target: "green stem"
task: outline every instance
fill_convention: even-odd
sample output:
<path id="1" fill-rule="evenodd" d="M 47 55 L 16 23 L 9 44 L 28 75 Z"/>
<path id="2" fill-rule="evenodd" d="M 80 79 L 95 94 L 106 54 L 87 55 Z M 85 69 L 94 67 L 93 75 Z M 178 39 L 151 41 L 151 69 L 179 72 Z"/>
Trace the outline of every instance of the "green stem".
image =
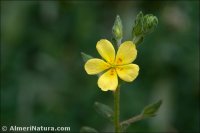
<path id="1" fill-rule="evenodd" d="M 134 123 L 145 118 L 142 114 L 140 114 L 138 115 L 133 117 L 128 119 L 129 120 L 122 121 L 120 124 L 121 128 L 123 125 L 131 125 L 129 124 Z"/>
<path id="2" fill-rule="evenodd" d="M 136 46 L 143 42 L 144 36 L 140 35 L 136 36 L 135 36 L 132 41 L 134 41 L 132 42 L 136 44 Z"/>
<path id="3" fill-rule="evenodd" d="M 120 131 L 120 86 L 119 84 L 117 88 L 114 92 L 114 119 L 115 133 L 119 133 Z"/>
<path id="4" fill-rule="evenodd" d="M 118 46 L 118 49 L 121 44 L 121 39 L 120 39 L 118 40 L 117 41 L 117 48 Z"/>

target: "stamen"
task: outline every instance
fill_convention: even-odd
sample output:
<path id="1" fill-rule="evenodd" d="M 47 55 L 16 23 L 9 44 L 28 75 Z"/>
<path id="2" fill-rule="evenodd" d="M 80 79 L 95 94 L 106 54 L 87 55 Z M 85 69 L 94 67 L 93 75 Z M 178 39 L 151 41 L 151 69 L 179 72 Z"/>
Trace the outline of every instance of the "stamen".
<path id="1" fill-rule="evenodd" d="M 120 58 L 117 59 L 117 64 L 120 63 L 122 63 L 122 59 Z"/>
<path id="2" fill-rule="evenodd" d="M 112 77 L 114 74 L 114 69 L 111 69 L 110 74 Z"/>

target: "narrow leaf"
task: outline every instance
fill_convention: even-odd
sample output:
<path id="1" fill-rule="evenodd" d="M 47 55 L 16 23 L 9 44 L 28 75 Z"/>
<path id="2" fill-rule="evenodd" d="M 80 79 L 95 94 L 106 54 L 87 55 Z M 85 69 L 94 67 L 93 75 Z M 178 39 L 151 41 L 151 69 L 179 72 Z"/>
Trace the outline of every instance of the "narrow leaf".
<path id="1" fill-rule="evenodd" d="M 85 62 L 90 59 L 93 58 L 93 57 L 83 52 L 81 52 L 82 57 L 84 62 Z"/>
<path id="2" fill-rule="evenodd" d="M 99 114 L 108 119 L 111 121 L 113 121 L 113 110 L 108 106 L 104 104 L 97 102 L 95 102 L 94 105 L 95 109 Z"/>
<path id="3" fill-rule="evenodd" d="M 142 113 L 143 116 L 146 117 L 151 117 L 155 116 L 161 105 L 162 104 L 162 100 L 159 100 L 158 102 L 151 104 L 145 107 Z"/>
<path id="4" fill-rule="evenodd" d="M 121 122 L 120 125 L 121 131 L 125 131 L 129 126 L 131 124 L 144 119 L 155 116 L 157 111 L 158 111 L 162 103 L 162 100 L 159 100 L 158 102 L 151 104 L 145 107 L 141 114 L 134 116 L 126 120 Z"/>

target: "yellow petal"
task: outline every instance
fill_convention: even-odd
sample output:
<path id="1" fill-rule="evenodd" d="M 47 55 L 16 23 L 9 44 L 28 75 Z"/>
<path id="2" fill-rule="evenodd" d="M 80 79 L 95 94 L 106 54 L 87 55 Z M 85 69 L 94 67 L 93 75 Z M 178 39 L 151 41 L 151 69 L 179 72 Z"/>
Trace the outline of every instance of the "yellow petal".
<path id="1" fill-rule="evenodd" d="M 123 43 L 122 43 L 119 48 L 117 53 L 115 63 L 116 65 L 120 65 L 132 63 L 135 59 L 137 55 L 137 51 L 135 45 L 132 41 L 127 41 Z"/>
<path id="2" fill-rule="evenodd" d="M 105 39 L 100 39 L 102 40 L 98 41 L 96 46 L 97 50 L 102 57 L 103 58 L 108 62 L 110 63 L 114 63 L 115 57 L 115 50 L 111 42 Z"/>
<path id="3" fill-rule="evenodd" d="M 116 90 L 116 89 L 118 85 L 118 79 L 117 74 L 115 70 L 115 69 L 112 68 L 106 72 L 102 75 L 100 77 L 98 80 L 98 84 L 99 88 L 101 88 L 102 91 L 113 90 L 113 91 Z"/>
<path id="4" fill-rule="evenodd" d="M 123 80 L 127 82 L 131 82 L 138 76 L 139 72 L 139 66 L 135 64 L 130 64 L 126 65 L 118 66 L 116 69 L 118 76 Z"/>
<path id="5" fill-rule="evenodd" d="M 87 73 L 91 75 L 97 74 L 109 68 L 111 66 L 104 61 L 100 59 L 94 58 L 93 59 L 89 59 L 85 64 L 85 66 L 84 66 Z"/>

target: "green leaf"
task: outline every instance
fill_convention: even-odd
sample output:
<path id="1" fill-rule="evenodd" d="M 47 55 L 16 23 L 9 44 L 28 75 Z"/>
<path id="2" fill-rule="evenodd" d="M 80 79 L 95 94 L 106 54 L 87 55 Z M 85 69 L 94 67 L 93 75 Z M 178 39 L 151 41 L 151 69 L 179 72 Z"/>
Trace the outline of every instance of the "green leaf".
<path id="1" fill-rule="evenodd" d="M 81 52 L 82 57 L 84 62 L 86 62 L 90 59 L 95 58 L 93 57 L 92 56 L 87 54 L 83 52 Z M 102 71 L 101 73 L 97 74 L 96 74 L 99 78 L 102 74 Z"/>
<path id="2" fill-rule="evenodd" d="M 162 100 L 159 100 L 158 102 L 151 104 L 145 107 L 141 114 L 134 116 L 126 120 L 121 122 L 120 125 L 121 131 L 125 131 L 130 125 L 131 124 L 144 119 L 155 116 L 157 111 L 158 111 L 162 103 Z"/>
<path id="3" fill-rule="evenodd" d="M 99 132 L 95 129 L 87 126 L 85 126 L 80 129 L 80 133 L 97 133 Z"/>
<path id="4" fill-rule="evenodd" d="M 160 107 L 162 103 L 162 100 L 159 100 L 158 102 L 151 104 L 145 107 L 143 111 L 142 110 L 142 115 L 145 117 L 151 117 L 155 116 Z"/>
<path id="5" fill-rule="evenodd" d="M 113 114 L 114 114 L 112 109 L 108 106 L 104 104 L 97 102 L 95 102 L 94 105 L 95 109 L 99 114 L 108 119 L 111 121 L 113 121 Z"/>
<path id="6" fill-rule="evenodd" d="M 93 57 L 89 55 L 84 53 L 85 52 L 81 52 L 82 57 L 84 62 L 85 62 L 90 59 L 93 58 Z"/>
<path id="7" fill-rule="evenodd" d="M 121 41 L 121 40 L 123 37 L 123 29 L 122 22 L 119 15 L 117 15 L 113 26 L 112 28 L 112 32 L 113 36 L 116 41 Z"/>

